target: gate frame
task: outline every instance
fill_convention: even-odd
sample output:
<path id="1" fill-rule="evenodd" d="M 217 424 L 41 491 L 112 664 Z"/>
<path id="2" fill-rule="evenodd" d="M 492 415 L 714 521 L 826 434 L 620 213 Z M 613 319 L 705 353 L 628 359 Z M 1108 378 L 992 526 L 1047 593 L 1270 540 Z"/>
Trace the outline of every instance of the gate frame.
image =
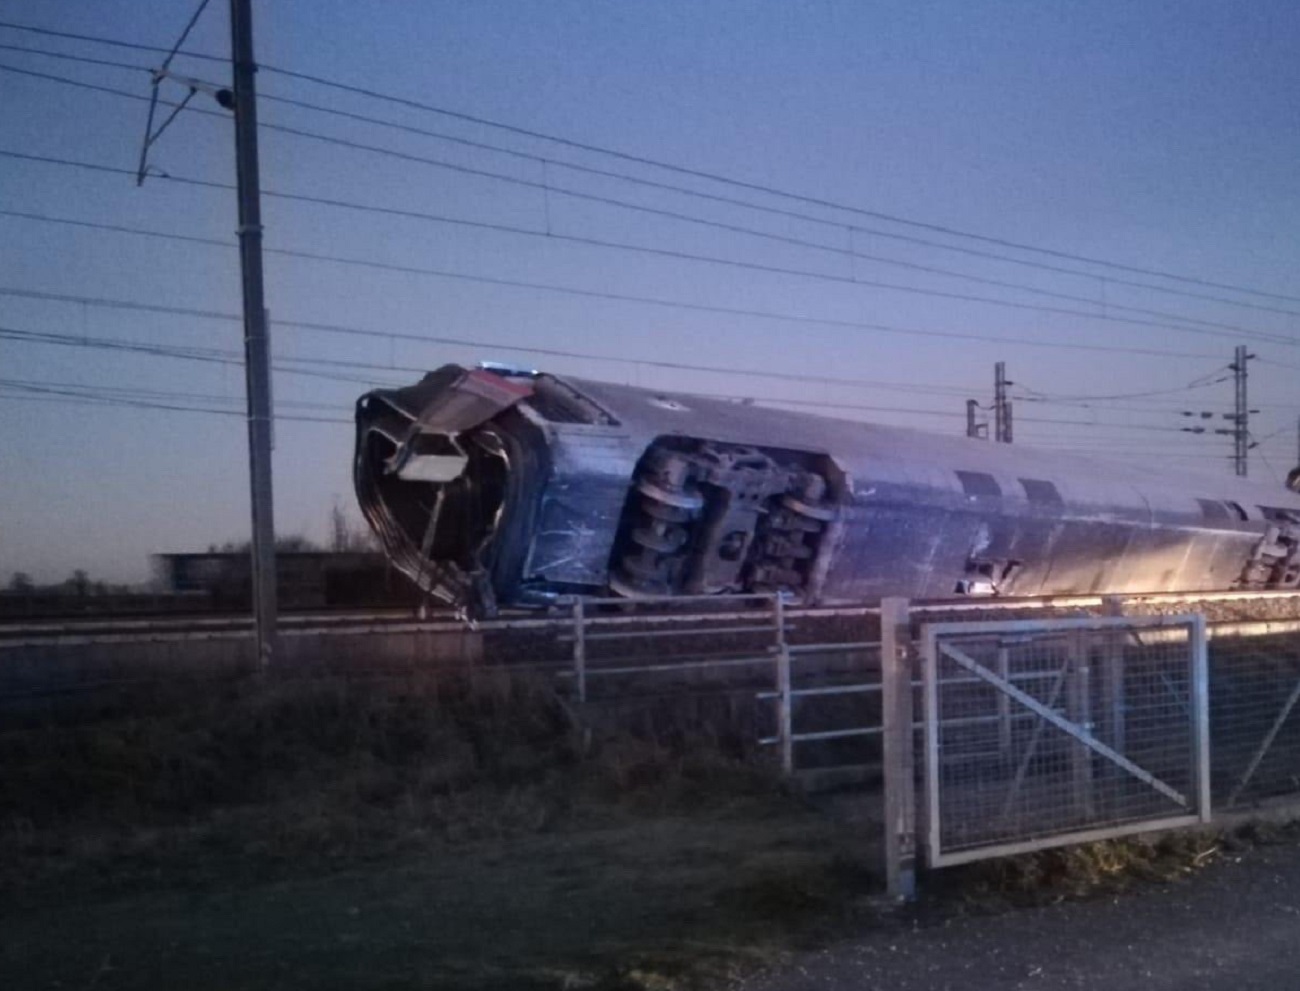
<path id="1" fill-rule="evenodd" d="M 1113 616 L 1058 619 L 926 623 L 921 630 L 923 699 L 926 865 L 932 869 L 1063 846 L 1098 841 L 1149 832 L 1202 825 L 1211 821 L 1209 714 L 1208 705 L 1208 659 L 1205 616 L 1200 613 L 1169 616 Z M 938 707 L 938 646 L 940 638 L 957 634 L 1024 634 L 1108 630 L 1155 630 L 1186 627 L 1190 652 L 1190 694 L 1193 767 L 1195 774 L 1192 809 L 1188 814 L 1055 834 L 1022 841 L 1005 842 L 951 852 L 943 851 L 940 829 L 939 736 Z"/>

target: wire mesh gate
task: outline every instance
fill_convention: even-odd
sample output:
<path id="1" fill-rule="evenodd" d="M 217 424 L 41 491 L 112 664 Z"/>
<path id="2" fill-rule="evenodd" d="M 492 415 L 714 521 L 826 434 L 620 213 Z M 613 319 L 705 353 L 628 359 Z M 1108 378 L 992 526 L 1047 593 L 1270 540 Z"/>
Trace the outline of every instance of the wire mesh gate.
<path id="1" fill-rule="evenodd" d="M 929 865 L 939 867 L 1044 848 L 1208 821 L 1210 815 L 1206 646 L 1203 616 L 1192 616 L 930 624 L 923 628 L 925 710 L 926 834 Z"/>

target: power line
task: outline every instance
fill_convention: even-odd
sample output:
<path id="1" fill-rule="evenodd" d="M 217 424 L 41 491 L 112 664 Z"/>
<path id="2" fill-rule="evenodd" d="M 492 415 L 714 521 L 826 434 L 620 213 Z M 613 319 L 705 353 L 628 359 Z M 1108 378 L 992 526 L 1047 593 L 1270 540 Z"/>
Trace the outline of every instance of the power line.
<path id="1" fill-rule="evenodd" d="M 759 203 L 549 157 L 285 96 L 259 93 L 262 100 L 400 131 L 550 166 L 798 220 L 852 233 L 858 233 L 1065 275 L 1232 306 L 1299 317 L 1300 311 L 1115 277 L 939 242 L 891 231 L 828 220 L 818 216 Z M 627 208 L 705 224 L 709 221 L 608 198 L 550 186 L 545 183 L 521 179 L 334 137 L 263 122 L 260 127 L 454 170 Z M 802 239 L 785 237 L 754 229 L 715 225 L 762 237 L 872 261 L 931 270 L 896 259 L 883 258 Z M 0 43 L 0 49 L 69 61 L 151 73 L 147 66 Z M 135 100 L 150 99 L 136 93 L 0 64 L 0 69 Z M 1043 290 L 939 269 L 935 272 L 1038 292 Z M 205 116 L 223 119 L 222 113 L 200 111 Z M 1080 297 L 1064 296 L 1084 302 L 1097 302 Z M 1110 302 L 1111 307 L 1127 308 Z M 177 105 L 165 100 L 163 105 Z"/>
<path id="2" fill-rule="evenodd" d="M 866 209 L 701 170 L 690 168 L 528 129 L 317 76 L 264 64 L 262 68 L 271 73 L 421 110 L 527 137 L 652 167 L 825 208 L 838 210 L 943 234 L 1134 273 L 1295 302 L 1300 302 L 1300 298 L 1151 269 L 1128 265 L 971 232 L 944 225 L 918 221 L 897 215 Z"/>
<path id="3" fill-rule="evenodd" d="M 1173 388 L 1104 395 L 1068 395 L 1044 393 L 1027 387 L 1021 381 L 1015 384 L 1027 394 L 1016 398 L 1030 402 L 1080 402 L 1133 399 L 1184 393 L 1211 386 L 1231 379 L 1231 375 L 1213 378 L 1227 367 L 1224 366 L 1192 380 L 1185 385 Z"/>
<path id="4" fill-rule="evenodd" d="M 165 47 L 137 43 L 95 35 L 90 35 L 44 28 L 4 21 L 0 21 L 0 27 L 48 37 L 55 37 L 133 50 L 163 54 L 167 54 L 170 50 Z M 181 56 L 225 64 L 230 63 L 228 58 L 190 50 L 180 50 L 175 53 Z"/>
<path id="5" fill-rule="evenodd" d="M 1140 458 L 1147 460 L 1164 458 L 1169 459 L 1201 461 L 1225 462 L 1229 459 L 1225 456 L 1185 453 L 1173 453 L 1161 451 L 1129 451 L 1098 448 L 1077 449 L 1065 447 L 1054 447 L 1038 444 L 1026 445 L 1049 450 L 1058 453 L 1070 453 L 1089 457 L 1096 456 L 1098 460 L 1106 460 L 1114 458 Z"/>
<path id="6" fill-rule="evenodd" d="M 859 207 L 675 164 L 542 132 L 314 75 L 263 63 L 260 67 L 263 71 L 471 123 L 570 148 L 798 202 L 998 246 L 1163 279 L 1291 302 L 1300 302 L 1300 297 L 1136 266 L 987 235 Z M 65 38 L 143 51 L 160 52 L 166 49 L 114 39 L 43 29 L 1 21 L 0 26 L 36 34 Z M 214 61 L 225 61 L 207 54 L 186 51 L 183 55 Z"/>
<path id="7" fill-rule="evenodd" d="M 61 345 L 67 346 L 141 353 L 158 356 L 222 364 L 240 364 L 238 352 L 220 349 L 182 347 L 111 338 L 95 338 L 50 332 L 26 331 L 0 326 L 0 340 Z M 429 370 L 424 366 L 381 365 L 352 360 L 286 355 L 277 355 L 276 370 L 297 374 L 317 375 L 318 373 L 285 367 L 284 362 L 295 362 L 418 374 L 423 374 Z M 371 382 L 370 378 L 338 377 L 338 381 Z M 369 336 L 386 337 L 392 336 L 382 332 L 361 332 Z M 234 319 L 233 315 L 203 314 L 220 319 Z M 283 321 L 276 321 L 285 326 L 295 326 Z M 302 325 L 307 329 L 316 329 L 311 325 Z M 458 342 L 468 346 L 474 346 L 469 342 Z M 815 383 L 819 379 L 809 378 Z"/>
<path id="8" fill-rule="evenodd" d="M 83 398 L 27 395 L 0 395 L 0 401 L 19 402 L 56 402 L 61 406 L 86 406 L 100 408 L 108 407 L 129 408 L 238 417 L 243 420 L 247 417 L 239 411 L 211 409 L 196 407 L 180 407 L 164 404 L 141 401 L 107 402 L 92 398 Z M 275 414 L 274 419 L 278 422 L 286 421 L 337 424 L 350 424 L 349 420 L 332 418 L 303 416 L 287 414 Z"/>
<path id="9" fill-rule="evenodd" d="M 603 354 L 565 349 L 533 347 L 513 343 L 488 340 L 446 337 L 277 318 L 274 323 L 283 327 L 375 339 L 400 340 L 429 345 L 508 350 L 559 357 L 686 371 L 859 388 L 873 388 L 944 395 L 961 395 L 970 391 L 968 387 L 891 382 L 722 366 Z M 0 296 L 59 302 L 105 308 L 228 321 L 238 320 L 238 315 L 225 312 L 77 295 L 0 287 Z M 375 369 L 401 371 L 423 371 L 428 370 L 388 365 L 372 365 Z M 357 367 L 363 363 L 340 360 L 339 364 Z"/>
<path id="10" fill-rule="evenodd" d="M 291 258 L 398 273 L 464 281 L 480 284 L 549 292 L 614 302 L 625 302 L 666 308 L 877 333 L 982 343 L 1009 344 L 1058 350 L 1081 351 L 1193 359 L 1215 359 L 1217 354 L 1206 352 L 1188 352 L 1154 348 L 1094 344 L 1076 341 L 1048 341 L 1036 338 L 1004 335 L 992 335 L 898 326 L 687 302 L 675 300 L 476 274 L 283 248 L 266 248 L 267 253 Z M 218 239 L 11 210 L 0 209 L 0 215 L 44 223 L 58 224 L 101 231 L 228 248 L 234 243 Z M 499 345 L 527 351 L 514 345 Z M 550 353 L 535 349 L 534 353 Z"/>
<path id="11" fill-rule="evenodd" d="M 1235 334 L 1262 333 L 1237 326 L 1159 310 L 1116 303 L 1102 303 L 1085 297 L 1014 282 L 837 247 L 810 240 L 668 210 L 516 176 L 279 124 L 263 122 L 259 126 L 265 130 L 468 175 L 614 207 L 809 249 L 857 260 L 867 261 L 1068 301 L 1187 322 L 1231 331 Z M 109 87 L 91 86 L 80 81 L 0 65 L 0 70 L 16 72 L 146 102 L 150 98 Z M 851 277 L 848 281 L 858 284 L 911 292 L 926 292 L 919 289 L 869 281 Z M 204 110 L 202 115 L 224 119 L 223 115 Z M 1104 315 L 1065 311 L 1076 314 L 1104 318 Z M 708 258 L 719 263 L 733 263 L 725 259 Z M 454 222 L 449 218 L 431 218 L 444 222 Z M 513 229 L 514 233 L 542 233 Z M 635 246 L 617 245 L 629 250 L 637 250 Z M 178 108 L 183 105 L 162 101 Z M 352 208 L 365 208 L 352 203 Z"/>
<path id="12" fill-rule="evenodd" d="M 1209 335 L 1224 337 L 1252 336 L 1274 342 L 1297 343 L 1289 337 L 1150 308 L 1116 303 L 1104 304 L 1084 296 L 861 252 L 736 224 L 727 223 L 528 179 L 264 121 L 259 126 L 263 129 L 505 183 L 633 211 L 837 255 L 1051 298 L 1174 320 L 1229 332 Z M 1204 333 L 1183 325 L 1128 320 L 1103 313 L 1037 305 L 863 279 L 851 274 L 848 278 L 804 269 L 791 270 L 715 256 L 688 255 L 668 251 L 669 256 L 842 282 L 866 287 L 926 295 L 1110 321 Z M 526 236 L 540 236 L 615 249 L 663 254 L 663 249 L 565 234 L 514 227 L 295 194 L 278 194 L 283 198 L 303 200 L 327 206 L 397 214 L 433 222 L 472 226 Z M 149 103 L 183 108 L 186 103 L 175 103 L 118 89 L 0 64 L 2 70 Z M 226 119 L 223 114 L 193 107 L 202 116 Z M 165 174 L 160 177 L 191 184 L 195 181 Z M 137 181 L 143 173 L 143 167 L 137 170 Z"/>
<path id="13" fill-rule="evenodd" d="M 682 166 L 553 135 L 385 93 L 271 65 L 262 65 L 267 72 L 421 110 L 531 138 L 715 182 L 830 209 L 839 210 L 944 234 L 1126 271 L 1241 292 L 1300 302 L 1300 297 L 1287 296 L 1149 269 L 1126 265 L 966 231 L 944 225 L 922 222 L 892 214 L 861 208 L 705 171 Z"/>
<path id="14" fill-rule="evenodd" d="M 176 56 L 208 5 L 209 0 L 201 0 L 176 42 L 170 49 L 162 64 L 162 69 L 166 70 Z"/>
<path id="15" fill-rule="evenodd" d="M 12 389 L 55 397 L 82 399 L 97 405 L 117 405 L 134 408 L 203 413 L 244 417 L 241 411 L 207 407 L 183 406 L 154 401 L 158 399 L 221 401 L 238 402 L 239 398 L 165 391 L 88 386 L 73 383 L 46 382 L 0 379 L 0 389 Z M 782 399 L 762 399 L 762 403 L 806 405 L 880 412 L 949 417 L 962 415 L 949 412 L 899 407 L 821 403 Z M 1058 450 L 1111 452 L 1124 455 L 1186 457 L 1202 459 L 1225 460 L 1225 456 L 1186 454 L 1147 450 L 1127 451 L 1110 447 L 1079 447 L 1040 443 L 1031 446 Z M 332 418 L 277 414 L 277 420 L 350 424 L 354 421 L 347 418 Z M 291 401 L 281 401 L 279 405 L 299 408 L 336 409 L 343 405 Z M 708 398 L 740 400 L 747 397 L 716 394 Z M 0 395 L 0 399 L 13 399 L 18 397 Z"/>
<path id="16" fill-rule="evenodd" d="M 226 404 L 243 402 L 242 395 L 169 391 L 130 386 L 111 386 L 100 383 L 87 383 L 24 379 L 0 379 L 0 388 L 10 387 L 17 388 L 37 387 L 77 391 L 90 395 L 112 398 L 151 400 L 186 400 Z M 350 405 L 338 402 L 328 403 L 305 400 L 279 399 L 277 405 L 283 407 L 332 411 L 336 412 Z"/>
<path id="17" fill-rule="evenodd" d="M 134 353 L 227 366 L 243 366 L 240 352 L 218 349 L 206 349 L 160 345 L 148 342 L 106 338 L 96 338 L 47 332 L 22 331 L 12 328 L 0 327 L 0 339 L 18 343 L 29 343 Z M 377 384 L 372 377 L 349 376 L 289 367 L 282 365 L 275 365 L 275 370 L 288 374 L 354 384 Z M 356 367 L 353 362 L 333 362 L 327 359 L 288 356 L 281 360 L 312 364 L 326 363 Z"/>
<path id="18" fill-rule="evenodd" d="M 87 56 L 34 48 L 18 45 L 0 43 L 0 50 L 18 53 L 35 55 L 69 62 L 143 72 L 147 73 L 152 71 L 150 67 L 142 64 L 124 62 Z M 63 81 L 73 82 L 70 80 L 64 80 L 60 77 L 51 77 Z"/>
<path id="19" fill-rule="evenodd" d="M 700 217 L 556 185 L 438 159 L 269 122 L 260 122 L 262 129 L 477 177 L 637 212 L 859 260 L 882 264 L 1090 305 L 1104 305 L 1089 298 L 1008 281 L 841 248 L 815 241 Z M 152 98 L 118 89 L 0 64 L 0 70 L 52 81 L 139 101 L 150 102 Z M 1242 328 L 1158 310 L 1108 303 L 1107 308 L 1176 319 L 1237 332 L 1251 333 Z M 873 283 L 852 276 L 853 284 L 891 288 L 914 292 L 924 291 L 915 288 Z M 193 108 L 203 116 L 224 119 L 224 114 Z M 183 104 L 157 99 L 160 104 L 180 108 Z M 513 233 L 542 233 L 512 229 Z M 429 218 L 451 223 L 449 218 Z"/>
<path id="20" fill-rule="evenodd" d="M 275 132 L 434 167 L 461 174 L 491 179 L 513 185 L 724 231 L 795 246 L 857 260 L 872 262 L 943 277 L 962 279 L 980 284 L 1061 300 L 1190 323 L 1231 332 L 1216 336 L 1263 335 L 1266 339 L 1291 340 L 1284 335 L 1274 335 L 1238 326 L 1155 309 L 1111 302 L 1104 303 L 1086 297 L 1011 281 L 877 255 L 750 227 L 718 221 L 587 192 L 409 153 L 282 125 L 267 123 L 264 127 Z M 930 293 L 936 291 L 869 281 L 850 276 L 842 281 L 900 291 Z M 1062 312 L 1108 320 L 1105 314 L 1056 309 L 1047 312 Z M 693 256 L 697 259 L 729 264 L 741 263 L 714 257 Z M 609 243 L 628 250 L 641 250 L 631 245 Z M 985 297 L 968 297 L 983 302 L 995 302 Z M 995 301 L 1002 305 L 1010 305 L 1008 301 Z"/>
<path id="21" fill-rule="evenodd" d="M 0 339 L 33 343 L 150 354 L 158 356 L 222 364 L 238 364 L 237 353 L 215 349 L 168 346 L 128 340 L 20 330 L 0 326 Z M 764 397 L 761 401 L 767 403 L 845 410 L 917 414 L 950 417 L 963 415 L 955 412 L 839 402 Z M 1048 418 L 1025 418 L 1024 423 L 1057 424 L 1163 432 L 1180 432 L 1175 428 L 1167 428 L 1154 425 L 1063 420 Z M 363 364 L 341 360 L 288 356 L 277 356 L 279 361 L 318 362 L 362 368 Z M 714 394 L 712 398 L 742 401 L 752 397 Z M 391 371 L 403 370 L 393 366 L 369 366 Z M 275 370 L 297 373 L 279 363 Z M 408 369 L 420 373 L 426 369 Z"/>
<path id="22" fill-rule="evenodd" d="M 846 410 L 906 412 L 923 412 L 914 410 L 892 409 L 855 403 L 782 398 L 778 397 L 759 397 L 711 394 L 710 398 L 745 400 L 766 403 Z M 1180 433 L 1180 428 L 1141 424 L 1100 422 L 1046 418 L 1018 418 L 1016 423 L 1026 423 L 1080 426 Z M 965 412 L 931 411 L 928 415 L 965 418 Z"/>
<path id="23" fill-rule="evenodd" d="M 277 325 L 296 329 L 375 339 L 401 340 L 426 345 L 509 350 L 559 357 L 601 361 L 630 365 L 811 383 L 945 395 L 967 394 L 969 387 L 933 385 L 831 377 L 665 361 L 560 349 L 530 347 L 513 343 L 435 336 L 392 330 L 380 330 L 335 324 L 279 319 Z M 225 312 L 110 298 L 20 289 L 0 286 L 0 296 L 55 302 L 92 307 L 227 321 L 238 320 L 238 315 Z M 279 360 L 368 368 L 381 371 L 422 373 L 428 369 L 421 366 L 367 363 L 354 360 L 277 356 Z M 815 403 L 804 400 L 773 400 L 777 402 L 879 411 L 917 412 L 946 416 L 959 414 L 935 411 L 904 410 L 897 407 L 872 407 L 849 404 Z M 1107 406 L 1106 411 L 1154 412 L 1152 410 Z M 345 376 L 342 381 L 372 381 Z M 1190 389 L 1186 386 L 1176 390 L 1159 390 L 1163 392 L 1181 392 Z M 1081 425 L 1092 426 L 1092 421 L 1076 421 Z M 717 396 L 730 399 L 747 398 L 739 396 Z M 1030 418 L 1025 422 L 1048 422 Z M 1049 397 L 1035 401 L 1054 402 Z"/>
<path id="24" fill-rule="evenodd" d="M 1294 347 L 1300 345 L 1298 340 L 1244 330 L 1219 331 L 1190 326 L 1093 313 L 1061 307 L 1048 306 L 856 278 L 762 263 L 569 234 L 563 234 L 500 223 L 466 219 L 396 207 L 386 207 L 315 195 L 262 190 L 266 197 L 333 208 L 530 237 L 600 248 L 626 251 L 675 260 L 716 264 L 769 274 L 786 275 L 866 288 L 876 288 L 938 298 L 985 304 L 1035 312 L 1074 316 L 1088 319 L 1219 337 L 1247 338 Z M 0 157 L 73 168 L 108 174 L 135 175 L 134 170 L 53 156 L 45 156 L 0 149 Z M 155 172 L 157 178 L 195 187 L 228 191 L 234 188 L 232 184 Z"/>
<path id="25" fill-rule="evenodd" d="M 230 416 L 246 419 L 246 415 L 240 411 L 207 407 L 181 405 L 141 399 L 117 398 L 108 395 L 100 396 L 81 392 L 76 389 L 47 387 L 42 385 L 16 382 L 4 382 L 1 387 L 48 398 L 57 397 L 63 404 L 72 405 L 115 406 L 129 408 Z M 345 424 L 353 422 L 344 418 L 330 418 L 291 414 L 277 414 L 275 419 L 297 422 L 312 422 Z M 15 400 L 30 398 L 26 396 L 0 396 L 0 399 Z"/>

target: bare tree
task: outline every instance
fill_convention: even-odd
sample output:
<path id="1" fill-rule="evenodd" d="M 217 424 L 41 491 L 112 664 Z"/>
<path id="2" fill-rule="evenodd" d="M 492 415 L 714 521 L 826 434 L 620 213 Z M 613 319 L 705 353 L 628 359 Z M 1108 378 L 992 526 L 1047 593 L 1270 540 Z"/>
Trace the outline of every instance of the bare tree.
<path id="1" fill-rule="evenodd" d="M 377 546 L 373 533 L 362 524 L 353 523 L 340 502 L 336 500 L 330 513 L 330 550 L 337 552 L 360 552 L 376 550 Z"/>

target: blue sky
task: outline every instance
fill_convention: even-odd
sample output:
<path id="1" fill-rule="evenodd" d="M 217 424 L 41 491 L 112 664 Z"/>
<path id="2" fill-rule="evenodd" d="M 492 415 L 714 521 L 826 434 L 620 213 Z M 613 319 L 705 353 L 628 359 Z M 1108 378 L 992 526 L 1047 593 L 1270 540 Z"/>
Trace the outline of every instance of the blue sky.
<path id="1" fill-rule="evenodd" d="M 1300 201 L 1296 188 L 1299 7 L 1287 2 L 1012 2 L 644 3 L 546 2 L 407 3 L 286 0 L 255 3 L 258 58 L 268 65 L 327 77 L 505 123 L 901 217 L 1127 264 L 1300 297 Z M 1117 315 L 1125 304 L 1272 335 L 1296 335 L 1298 316 L 1117 285 L 1116 275 L 1300 313 L 1297 303 L 1133 276 L 750 193 L 262 72 L 261 90 L 535 154 L 810 213 L 828 224 L 729 207 L 265 101 L 262 120 L 823 244 L 830 252 L 689 224 L 274 132 L 262 135 L 264 188 L 834 275 L 836 282 L 268 198 L 264 206 L 267 246 L 429 269 L 827 320 L 1179 352 L 1161 357 L 921 337 L 608 300 L 267 255 L 267 294 L 278 361 L 350 380 L 276 373 L 275 398 L 283 415 L 345 421 L 364 378 L 395 383 L 447 361 L 512 360 L 562 372 L 684 390 L 895 408 L 839 414 L 960 433 L 966 394 L 987 401 L 997 359 L 1023 389 L 1047 396 L 1106 396 L 1177 389 L 1204 376 L 1215 384 L 1189 392 L 1078 404 L 1017 403 L 1017 441 L 1160 462 L 1172 471 L 1226 472 L 1228 442 L 1179 434 L 1181 408 L 1228 410 L 1231 384 L 1217 381 L 1238 339 L 848 284 L 843 277 Z M 144 578 L 149 553 L 244 538 L 248 532 L 245 428 L 238 416 L 75 404 L 0 386 L 0 568 L 57 580 L 78 566 L 107 579 Z M 0 215 L 0 287 L 237 313 L 240 287 L 234 247 L 178 243 Z M 0 158 L 0 209 L 227 240 L 236 226 L 233 193 Z M 144 123 L 144 104 L 0 70 L 0 149 L 134 168 Z M 237 410 L 243 387 L 238 366 L 0 339 L 0 381 L 105 386 L 166 403 Z M 331 504 L 352 505 L 348 424 L 283 418 L 275 433 L 277 527 L 322 539 Z M 0 328 L 239 351 L 238 323 L 0 295 Z M 186 0 L 0 0 L 0 20 L 159 45 L 170 45 L 194 7 Z M 1255 435 L 1263 440 L 1251 474 L 1267 480 L 1294 464 L 1300 399 L 1291 385 L 1300 352 L 1288 341 L 1251 341 Z M 153 148 L 152 163 L 175 176 L 233 181 L 230 122 L 185 113 Z M 895 383 L 893 388 L 788 382 L 515 352 L 511 345 Z M 0 63 L 147 94 L 147 74 L 0 49 Z M 0 28 L 0 43 L 151 65 L 156 56 Z M 485 342 L 471 348 L 336 335 L 281 325 L 284 320 Z M 852 251 L 1082 297 L 1082 305 L 845 255 Z M 898 233 L 1097 273 L 1071 276 L 895 240 Z M 186 47 L 223 56 L 227 51 L 226 3 L 213 0 Z M 181 58 L 176 70 L 220 80 L 224 66 Z"/>

